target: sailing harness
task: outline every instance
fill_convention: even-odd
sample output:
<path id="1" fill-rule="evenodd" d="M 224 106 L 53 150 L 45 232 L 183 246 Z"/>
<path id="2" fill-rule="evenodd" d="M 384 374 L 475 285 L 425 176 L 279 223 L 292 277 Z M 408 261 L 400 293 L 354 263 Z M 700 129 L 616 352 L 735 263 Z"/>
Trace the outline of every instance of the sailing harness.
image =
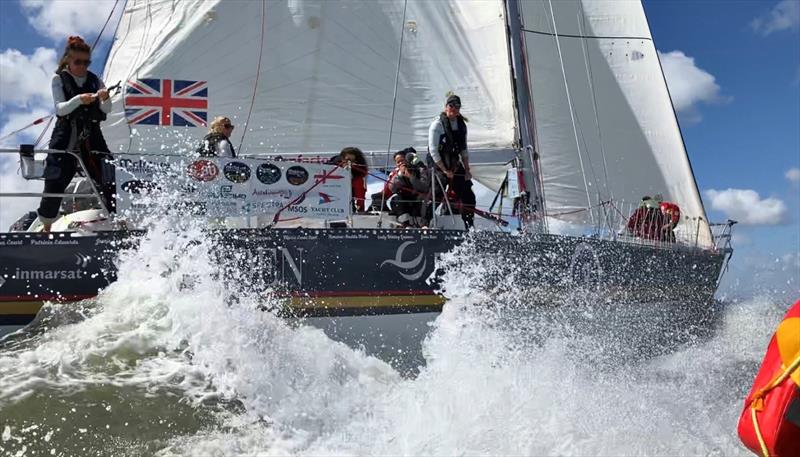
<path id="1" fill-rule="evenodd" d="M 438 151 L 443 162 L 447 170 L 454 171 L 459 161 L 461 151 L 466 150 L 467 127 L 463 117 L 459 114 L 457 118 L 457 123 L 458 129 L 454 132 L 450 120 L 445 113 L 441 113 L 439 119 L 444 131 L 444 135 L 440 136 L 438 146 Z"/>

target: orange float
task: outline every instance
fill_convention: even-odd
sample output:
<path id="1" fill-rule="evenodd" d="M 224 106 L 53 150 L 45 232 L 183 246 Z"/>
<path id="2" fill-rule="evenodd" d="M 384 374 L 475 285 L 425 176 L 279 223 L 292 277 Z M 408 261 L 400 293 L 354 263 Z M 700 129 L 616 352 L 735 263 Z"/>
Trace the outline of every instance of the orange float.
<path id="1" fill-rule="evenodd" d="M 751 390 L 745 401 L 745 406 L 739 420 L 738 429 L 739 437 L 748 449 L 766 457 L 800 457 L 800 300 L 791 307 L 770 341 L 764 358 Z"/>

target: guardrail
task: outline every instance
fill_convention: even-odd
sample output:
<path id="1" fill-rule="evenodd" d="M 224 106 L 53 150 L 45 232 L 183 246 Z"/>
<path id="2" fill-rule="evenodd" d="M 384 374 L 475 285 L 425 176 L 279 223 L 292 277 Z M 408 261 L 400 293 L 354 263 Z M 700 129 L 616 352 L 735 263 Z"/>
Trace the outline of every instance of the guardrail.
<path id="1" fill-rule="evenodd" d="M 0 197 L 16 197 L 20 198 L 31 197 L 84 198 L 89 198 L 96 199 L 103 210 L 108 214 L 110 213 L 102 196 L 96 185 L 89 175 L 88 169 L 79 154 L 71 151 L 49 149 L 34 151 L 32 147 L 25 147 L 29 145 L 23 145 L 18 149 L 0 149 L 0 154 L 19 154 L 20 158 L 20 170 L 23 170 L 23 179 L 30 180 L 39 180 L 44 181 L 43 175 L 36 176 L 38 169 L 43 173 L 45 168 L 43 160 L 35 159 L 35 154 L 62 154 L 74 157 L 83 173 L 88 179 L 91 189 L 91 193 L 72 193 L 18 192 L 0 192 Z M 25 173 L 26 168 L 31 171 Z"/>

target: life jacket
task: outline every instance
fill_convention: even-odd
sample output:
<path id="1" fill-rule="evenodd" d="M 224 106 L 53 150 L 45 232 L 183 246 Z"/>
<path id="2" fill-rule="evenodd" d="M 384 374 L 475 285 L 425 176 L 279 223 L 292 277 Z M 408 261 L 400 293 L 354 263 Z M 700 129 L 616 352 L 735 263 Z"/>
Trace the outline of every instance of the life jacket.
<path id="1" fill-rule="evenodd" d="M 440 113 L 439 121 L 442 125 L 445 133 L 440 136 L 438 143 L 438 151 L 445 166 L 448 170 L 454 170 L 459 160 L 461 151 L 466 148 L 467 140 L 467 127 L 463 117 L 459 114 L 457 118 L 458 129 L 454 132 L 449 119 L 444 113 Z"/>
<path id="2" fill-rule="evenodd" d="M 229 139 L 220 133 L 212 132 L 205 136 L 196 151 L 202 157 L 218 157 L 217 144 L 221 141 L 226 141 L 231 151 L 232 157 L 236 157 L 235 149 Z"/>
<path id="3" fill-rule="evenodd" d="M 681 215 L 680 209 L 678 205 L 674 203 L 670 202 L 661 202 L 660 207 L 662 214 L 668 217 L 668 219 L 673 225 L 673 227 L 679 223 Z M 667 223 L 667 219 L 663 222 Z"/>
<path id="4" fill-rule="evenodd" d="M 663 222 L 663 218 L 659 210 L 655 208 L 649 208 L 645 206 L 641 206 L 634 211 L 628 220 L 627 227 L 629 233 L 637 237 L 650 240 L 655 240 L 659 239 Z"/>
<path id="5" fill-rule="evenodd" d="M 69 147 L 72 131 L 72 125 L 76 125 L 76 131 L 79 137 L 76 144 L 86 150 L 110 152 L 100 129 L 100 122 L 106 120 L 106 115 L 100 108 L 100 99 L 86 105 L 81 105 L 68 115 L 64 116 L 58 116 L 49 144 L 50 149 L 65 150 Z M 88 71 L 86 80 L 82 86 L 78 86 L 74 78 L 66 70 L 62 70 L 57 73 L 61 80 L 66 100 L 70 100 L 77 95 L 88 93 L 96 93 L 100 88 L 100 79 L 93 73 Z"/>
<path id="6" fill-rule="evenodd" d="M 745 405 L 738 424 L 738 435 L 747 448 L 759 455 L 783 457 L 800 456 L 800 299 L 789 310 L 770 341 L 766 353 L 756 377 L 752 388 L 745 401 Z"/>

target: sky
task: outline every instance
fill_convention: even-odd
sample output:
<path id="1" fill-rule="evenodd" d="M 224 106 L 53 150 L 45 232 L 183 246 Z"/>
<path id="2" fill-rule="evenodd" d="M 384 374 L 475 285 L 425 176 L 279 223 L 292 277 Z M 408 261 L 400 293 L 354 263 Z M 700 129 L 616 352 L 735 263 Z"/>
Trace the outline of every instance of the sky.
<path id="1" fill-rule="evenodd" d="M 800 121 L 800 0 L 719 1 L 715 0 L 644 0 L 644 6 L 673 100 L 693 169 L 709 218 L 714 221 L 737 220 L 733 240 L 737 256 L 731 267 L 745 277 L 752 268 L 773 271 L 788 291 L 800 297 Z M 93 42 L 111 12 L 116 0 L 0 0 L 0 138 L 52 110 L 49 81 L 66 35 L 79 34 Z M 41 183 L 23 181 L 16 175 L 17 164 L 0 154 L 0 190 L 5 191 L 40 191 Z M 4 229 L 24 211 L 35 208 L 36 201 L 11 202 L 0 197 L 0 228 Z M 94 53 L 92 68 L 100 74 L 116 20 L 115 14 Z M 2 147 L 11 147 L 32 137 L 23 135 L 0 141 Z"/>

